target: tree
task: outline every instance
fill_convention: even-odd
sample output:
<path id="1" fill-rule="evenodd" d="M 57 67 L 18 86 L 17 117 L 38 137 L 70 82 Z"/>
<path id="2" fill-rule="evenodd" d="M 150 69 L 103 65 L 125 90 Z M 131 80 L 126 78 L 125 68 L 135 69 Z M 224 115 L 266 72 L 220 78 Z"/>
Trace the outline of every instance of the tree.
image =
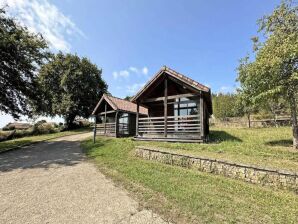
<path id="1" fill-rule="evenodd" d="M 46 115 L 53 116 L 58 115 L 64 117 L 66 124 L 70 129 L 76 116 L 87 118 L 90 116 L 97 102 L 100 98 L 107 90 L 107 85 L 101 76 L 102 71 L 98 69 L 96 65 L 91 63 L 87 58 L 80 59 L 77 55 L 58 53 L 48 63 L 42 66 L 39 74 L 39 78 L 41 101 L 42 102 L 39 107 L 35 108 L 36 112 Z"/>
<path id="2" fill-rule="evenodd" d="M 10 114 L 15 118 L 19 118 L 22 115 L 30 115 L 31 110 L 28 107 L 28 101 L 35 99 L 36 79 L 36 73 L 41 64 L 42 65 L 49 55 L 47 51 L 47 44 L 41 35 L 30 33 L 27 28 L 21 26 L 13 19 L 7 16 L 4 9 L 0 9 L 0 90 L 0 111 Z"/>
<path id="3" fill-rule="evenodd" d="M 133 97 L 131 96 L 127 96 L 123 99 L 126 100 L 131 101 L 129 100 Z"/>
<path id="4" fill-rule="evenodd" d="M 292 1 L 283 1 L 273 12 L 270 16 L 265 16 L 259 20 L 259 31 L 263 36 L 264 41 L 260 42 L 258 37 L 253 38 L 255 56 L 253 60 L 242 62 L 242 71 L 238 69 L 238 79 L 240 82 L 242 91 L 247 93 L 251 100 L 254 104 L 271 99 L 281 98 L 287 102 L 290 107 L 293 132 L 293 147 L 298 149 L 298 135 L 297 112 L 298 84 L 298 6 L 295 6 Z"/>
<path id="5" fill-rule="evenodd" d="M 223 119 L 223 120 L 229 117 L 233 117 L 242 116 L 243 114 L 239 113 L 239 112 L 236 107 L 237 100 L 237 96 L 236 94 L 226 93 L 227 94 L 221 93 L 217 93 L 219 94 L 213 94 L 212 97 L 213 113 L 216 118 Z"/>

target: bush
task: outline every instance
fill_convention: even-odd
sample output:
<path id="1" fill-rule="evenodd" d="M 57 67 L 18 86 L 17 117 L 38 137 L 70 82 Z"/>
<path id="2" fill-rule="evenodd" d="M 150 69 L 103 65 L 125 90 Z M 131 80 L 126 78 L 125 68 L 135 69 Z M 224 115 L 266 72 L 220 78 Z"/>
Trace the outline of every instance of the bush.
<path id="1" fill-rule="evenodd" d="M 15 126 L 10 126 L 10 123 L 1 129 L 4 131 L 10 131 L 15 130 Z"/>
<path id="2" fill-rule="evenodd" d="M 47 123 L 42 120 L 43 121 L 40 121 L 35 124 L 34 124 L 32 132 L 33 135 L 45 134 L 54 133 L 59 131 L 59 129 L 55 128 L 55 125 L 51 123 Z"/>

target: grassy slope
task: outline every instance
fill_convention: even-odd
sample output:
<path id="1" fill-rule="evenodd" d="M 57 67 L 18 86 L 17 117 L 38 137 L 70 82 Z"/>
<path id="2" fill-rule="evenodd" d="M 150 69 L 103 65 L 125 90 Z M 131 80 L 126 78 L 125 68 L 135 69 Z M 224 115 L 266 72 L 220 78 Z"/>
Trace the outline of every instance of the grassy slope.
<path id="1" fill-rule="evenodd" d="M 291 192 L 271 189 L 250 184 L 244 182 L 210 174 L 203 173 L 158 163 L 153 161 L 147 161 L 134 157 L 134 147 L 136 143 L 127 138 L 125 139 L 115 139 L 99 137 L 94 145 L 91 140 L 85 141 L 83 145 L 88 156 L 93 159 L 102 171 L 114 179 L 119 181 L 131 190 L 142 199 L 145 204 L 154 210 L 167 216 L 175 217 L 176 221 L 182 224 L 181 217 L 188 217 L 187 224 L 191 220 L 195 223 L 239 223 L 298 223 L 298 195 Z"/>
<path id="2" fill-rule="evenodd" d="M 53 138 L 60 137 L 73 134 L 77 134 L 88 131 L 84 127 L 83 129 L 79 129 L 70 131 L 59 132 L 55 133 L 47 134 L 32 136 L 25 137 L 21 138 L 14 139 L 2 142 L 0 142 L 0 152 L 3 151 L 4 151 L 10 148 L 16 147 L 22 145 L 45 140 Z"/>
<path id="3" fill-rule="evenodd" d="M 240 163 L 251 164 L 265 167 L 289 170 L 298 172 L 298 151 L 292 149 L 291 128 L 289 127 L 282 127 L 280 128 L 254 128 L 250 129 L 246 128 L 212 128 L 210 139 L 210 143 L 206 144 L 180 143 L 145 142 L 138 142 L 137 145 L 147 145 L 159 147 L 169 148 L 173 151 L 180 152 L 186 154 L 190 154 L 226 160 Z"/>

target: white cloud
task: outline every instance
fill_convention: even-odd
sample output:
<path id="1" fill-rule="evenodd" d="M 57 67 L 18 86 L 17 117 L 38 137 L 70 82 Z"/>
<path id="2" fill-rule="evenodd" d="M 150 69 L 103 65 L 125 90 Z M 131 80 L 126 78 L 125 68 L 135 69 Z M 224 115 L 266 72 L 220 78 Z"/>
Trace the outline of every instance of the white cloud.
<path id="1" fill-rule="evenodd" d="M 69 41 L 72 36 L 80 36 L 86 38 L 85 35 L 76 25 L 70 18 L 66 16 L 53 4 L 46 0 L 1 0 L 0 6 L 8 5 L 7 9 L 9 14 L 17 19 L 21 25 L 26 25 L 31 32 L 38 32 L 42 34 L 45 39 L 49 42 L 51 48 L 57 50 L 66 51 L 70 51 L 71 47 Z"/>
<path id="2" fill-rule="evenodd" d="M 127 87 L 127 92 L 130 94 L 134 94 L 141 88 L 146 84 L 144 83 L 135 83 L 135 84 L 128 86 Z"/>
<path id="3" fill-rule="evenodd" d="M 140 69 L 136 67 L 132 66 L 128 67 L 130 68 L 124 70 L 118 71 L 114 71 L 112 74 L 112 75 L 114 79 L 123 78 L 127 78 L 133 73 L 139 75 L 148 75 L 149 70 L 148 69 L 146 66 Z"/>
<path id="4" fill-rule="evenodd" d="M 149 70 L 147 69 L 149 68 L 145 67 L 142 69 L 142 73 L 145 75 L 148 75 Z"/>
<path id="5" fill-rule="evenodd" d="M 135 73 L 139 73 L 139 70 L 135 67 L 131 66 L 130 68 L 129 66 L 129 70 Z"/>
<path id="6" fill-rule="evenodd" d="M 128 78 L 130 75 L 129 71 L 125 70 L 123 70 L 118 72 L 114 71 L 112 75 L 113 75 L 114 79 L 117 79 L 121 77 L 126 78 Z"/>

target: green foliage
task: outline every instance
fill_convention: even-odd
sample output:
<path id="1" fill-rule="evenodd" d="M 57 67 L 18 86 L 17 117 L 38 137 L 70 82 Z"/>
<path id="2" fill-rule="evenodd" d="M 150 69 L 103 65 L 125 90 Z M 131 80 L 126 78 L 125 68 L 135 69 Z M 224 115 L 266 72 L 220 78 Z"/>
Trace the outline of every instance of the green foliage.
<path id="1" fill-rule="evenodd" d="M 131 96 L 127 96 L 123 99 L 130 101 L 130 99 L 133 97 Z"/>
<path id="2" fill-rule="evenodd" d="M 280 6 L 277 7 L 271 15 L 265 16 L 259 20 L 259 31 L 265 39 L 262 43 L 258 37 L 253 38 L 255 57 L 251 60 L 247 57 L 242 60 L 238 69 L 238 79 L 241 84 L 241 91 L 245 99 L 249 101 L 248 105 L 256 105 L 271 100 L 275 101 L 281 99 L 288 103 L 291 112 L 293 124 L 294 146 L 298 148 L 297 104 L 298 92 L 298 6 L 294 5 L 292 1 L 283 1 Z"/>
<path id="3" fill-rule="evenodd" d="M 226 93 L 228 94 L 220 93 L 218 94 L 214 94 L 212 95 L 213 113 L 216 118 L 222 119 L 224 120 L 229 117 L 234 117 L 243 116 L 243 112 L 238 109 L 238 95 L 234 94 Z"/>
<path id="4" fill-rule="evenodd" d="M 47 44 L 41 35 L 30 33 L 27 28 L 19 25 L 14 19 L 7 16 L 4 9 L 0 9 L 0 57 L 1 61 L 0 66 L 0 111 L 10 114 L 15 118 L 19 118 L 20 115 L 30 115 L 30 108 L 28 108 L 28 101 L 36 99 L 35 88 L 36 90 L 36 72 L 39 67 L 49 55 L 47 51 Z"/>
<path id="5" fill-rule="evenodd" d="M 41 96 L 40 102 L 42 102 L 35 110 L 39 113 L 51 116 L 59 115 L 64 117 L 68 127 L 71 127 L 76 116 L 87 118 L 90 116 L 98 100 L 107 90 L 107 85 L 101 76 L 102 71 L 98 69 L 96 65 L 91 63 L 87 58 L 80 58 L 76 55 L 59 53 L 54 56 L 50 62 L 43 66 L 41 68 L 39 75 L 40 92 Z"/>

